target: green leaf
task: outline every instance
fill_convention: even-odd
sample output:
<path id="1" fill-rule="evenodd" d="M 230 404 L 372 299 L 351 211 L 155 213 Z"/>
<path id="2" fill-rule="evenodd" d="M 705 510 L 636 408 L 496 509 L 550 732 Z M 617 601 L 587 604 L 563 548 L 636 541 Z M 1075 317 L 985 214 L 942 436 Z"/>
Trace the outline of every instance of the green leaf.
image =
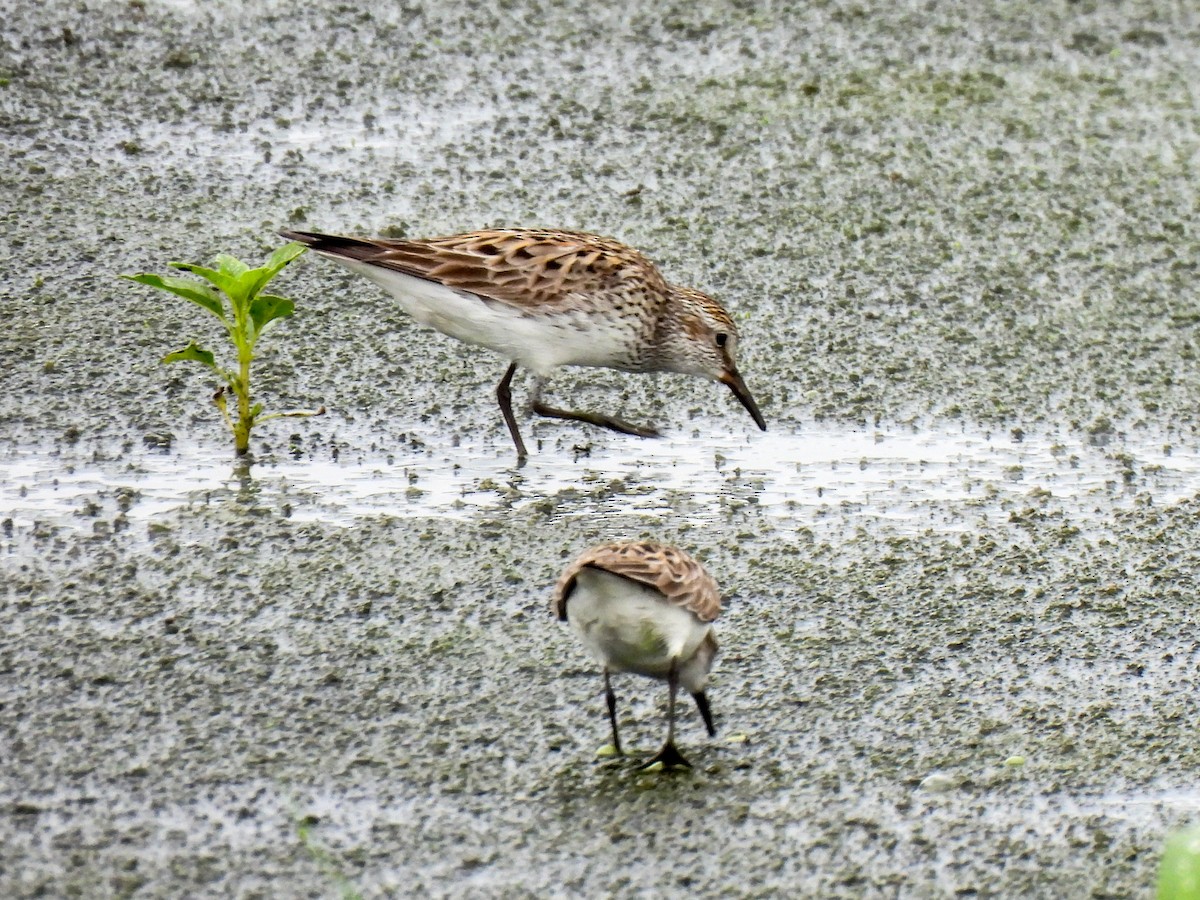
<path id="1" fill-rule="evenodd" d="M 261 334 L 267 325 L 274 320 L 290 317 L 294 312 L 294 302 L 288 298 L 267 294 L 261 294 L 253 299 L 250 305 L 250 315 L 256 334 Z"/>
<path id="2" fill-rule="evenodd" d="M 299 242 L 293 241 L 274 250 L 263 268 L 267 269 L 273 277 L 281 271 L 288 264 L 306 252 L 307 246 Z"/>
<path id="3" fill-rule="evenodd" d="M 224 305 L 220 295 L 214 288 L 190 279 L 172 276 L 162 276 L 149 273 L 120 276 L 126 279 L 170 292 L 197 304 L 221 319 L 225 320 Z"/>
<path id="4" fill-rule="evenodd" d="M 179 262 L 172 262 L 168 265 L 174 268 L 190 272 L 208 281 L 225 294 L 232 300 L 236 299 L 238 288 L 237 278 L 226 273 L 195 264 Z"/>
<path id="5" fill-rule="evenodd" d="M 170 363 L 184 361 L 194 361 L 202 364 L 219 374 L 223 374 L 215 361 L 214 354 L 198 346 L 195 341 L 191 341 L 186 347 L 163 356 L 162 363 Z"/>
<path id="6" fill-rule="evenodd" d="M 264 266 L 251 270 L 246 274 L 253 276 L 248 285 L 249 289 L 247 296 L 253 298 L 288 264 L 307 250 L 306 246 L 298 242 L 292 242 L 274 250 Z"/>
<path id="7" fill-rule="evenodd" d="M 1158 900 L 1194 900 L 1200 896 L 1200 825 L 1194 825 L 1169 836 L 1166 840 L 1160 863 L 1156 896 Z"/>
<path id="8" fill-rule="evenodd" d="M 251 270 L 248 265 L 235 257 L 228 254 L 218 254 L 214 260 L 217 265 L 220 272 L 236 279 Z"/>
<path id="9" fill-rule="evenodd" d="M 258 417 L 262 412 L 264 408 L 263 404 L 260 402 L 256 402 L 249 412 L 249 416 L 252 421 L 258 418 Z"/>

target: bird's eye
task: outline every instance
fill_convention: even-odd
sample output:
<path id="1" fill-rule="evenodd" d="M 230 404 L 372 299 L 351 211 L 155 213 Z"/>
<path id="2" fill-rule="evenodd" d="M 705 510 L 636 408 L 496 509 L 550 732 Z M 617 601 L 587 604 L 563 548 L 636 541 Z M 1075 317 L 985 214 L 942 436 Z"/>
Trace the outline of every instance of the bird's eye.
<path id="1" fill-rule="evenodd" d="M 728 334 L 724 332 L 718 332 L 715 336 L 715 342 L 717 347 L 721 348 L 725 347 L 728 339 Z"/>

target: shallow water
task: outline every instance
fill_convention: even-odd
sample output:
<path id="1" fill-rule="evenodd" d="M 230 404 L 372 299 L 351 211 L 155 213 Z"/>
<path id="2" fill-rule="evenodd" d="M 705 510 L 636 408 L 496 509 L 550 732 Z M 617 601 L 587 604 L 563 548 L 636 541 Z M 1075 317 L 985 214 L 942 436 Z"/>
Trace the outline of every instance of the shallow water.
<path id="1" fill-rule="evenodd" d="M 1020 505 L 1047 506 L 1077 514 L 1085 530 L 1097 506 L 1128 509 L 1135 501 L 1168 504 L 1200 493 L 1200 446 L 1142 430 L 1100 441 L 1081 435 L 998 434 L 981 429 L 944 427 L 855 429 L 816 426 L 794 433 L 720 434 L 721 422 L 696 433 L 649 440 L 613 438 L 591 445 L 585 457 L 546 445 L 516 469 L 507 444 L 463 445 L 443 454 L 436 429 L 424 436 L 432 450 L 405 460 L 402 454 L 347 454 L 338 460 L 322 454 L 256 463 L 249 478 L 234 469 L 228 446 L 179 441 L 167 452 L 138 448 L 103 462 L 67 461 L 59 455 L 12 448 L 0 460 L 0 509 L 18 528 L 40 523 L 87 530 L 93 519 L 122 510 L 129 523 L 144 523 L 181 506 L 235 501 L 281 512 L 295 520 L 349 525 L 366 516 L 471 516 L 481 510 L 516 509 L 552 501 L 555 517 L 638 514 L 697 525 L 718 521 L 731 504 L 754 503 L 784 535 L 805 529 L 818 533 L 851 508 L 861 522 L 886 521 L 900 532 L 968 529 L 984 517 Z"/>

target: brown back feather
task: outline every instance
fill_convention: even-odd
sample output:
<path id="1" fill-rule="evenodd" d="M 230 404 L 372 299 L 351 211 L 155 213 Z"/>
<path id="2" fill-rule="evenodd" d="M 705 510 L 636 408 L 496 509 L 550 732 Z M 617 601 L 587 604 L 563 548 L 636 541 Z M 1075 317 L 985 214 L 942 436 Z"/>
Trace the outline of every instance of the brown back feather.
<path id="1" fill-rule="evenodd" d="M 556 583 L 551 605 L 552 611 L 561 620 L 565 619 L 567 602 L 580 572 L 585 567 L 597 568 L 654 588 L 671 602 L 687 609 L 704 622 L 714 621 L 721 612 L 720 594 L 716 583 L 699 562 L 678 548 L 650 542 L 613 542 L 592 547 L 577 558 L 566 568 Z"/>
<path id="2" fill-rule="evenodd" d="M 612 239 L 578 232 L 519 229 L 495 229 L 421 240 L 348 238 L 300 232 L 283 232 L 284 236 L 307 243 L 314 251 L 350 258 L 470 292 L 506 304 L 523 308 L 569 302 L 570 296 L 602 290 L 643 285 L 664 294 L 667 287 L 656 267 L 637 251 Z"/>

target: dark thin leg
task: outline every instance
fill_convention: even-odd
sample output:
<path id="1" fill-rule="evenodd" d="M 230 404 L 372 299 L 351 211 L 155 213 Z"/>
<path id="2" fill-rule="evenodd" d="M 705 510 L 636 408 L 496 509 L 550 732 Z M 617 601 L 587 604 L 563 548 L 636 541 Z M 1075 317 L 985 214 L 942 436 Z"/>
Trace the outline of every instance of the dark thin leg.
<path id="1" fill-rule="evenodd" d="M 612 743 L 618 755 L 623 755 L 619 739 L 616 712 L 616 697 L 614 692 L 611 687 L 609 673 L 606 667 L 604 671 L 605 691 L 605 696 L 612 729 Z"/>
<path id="2" fill-rule="evenodd" d="M 701 691 L 692 695 L 705 723 L 708 733 L 710 737 L 715 736 L 716 732 L 709 703 L 705 693 Z"/>
<path id="3" fill-rule="evenodd" d="M 524 461 L 527 456 L 527 451 L 518 429 L 512 410 L 510 385 L 517 368 L 517 363 L 513 362 L 507 370 L 497 387 L 497 397 L 503 416 L 515 445 L 517 451 L 518 461 Z"/>
<path id="4" fill-rule="evenodd" d="M 656 763 L 662 763 L 663 768 L 680 767 L 691 768 L 691 764 L 679 752 L 674 743 L 675 705 L 678 684 L 677 667 L 677 661 L 673 659 L 668 675 L 669 694 L 668 717 L 668 733 L 666 741 L 656 756 L 641 767 L 648 768 Z"/>
<path id="5" fill-rule="evenodd" d="M 579 421 L 622 433 L 642 437 L 661 437 L 660 433 L 653 427 L 638 427 L 618 418 L 596 413 L 559 409 L 544 403 L 540 396 L 542 382 L 540 379 L 535 385 L 532 401 L 532 410 L 539 415 L 554 418 Z"/>

